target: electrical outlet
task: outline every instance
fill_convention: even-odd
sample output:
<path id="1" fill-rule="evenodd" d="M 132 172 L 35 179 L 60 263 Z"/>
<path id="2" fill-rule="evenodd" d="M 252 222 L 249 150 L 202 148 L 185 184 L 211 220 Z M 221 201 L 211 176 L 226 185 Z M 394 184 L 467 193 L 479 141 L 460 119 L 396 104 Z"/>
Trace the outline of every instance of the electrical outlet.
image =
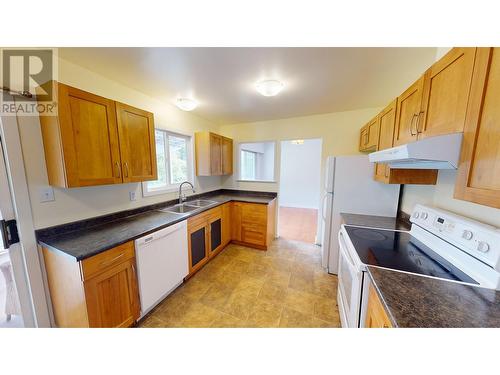
<path id="1" fill-rule="evenodd" d="M 130 191 L 129 194 L 130 201 L 136 201 L 136 192 L 134 191 Z"/>
<path id="2" fill-rule="evenodd" d="M 39 192 L 40 200 L 41 203 L 46 202 L 54 201 L 55 199 L 54 195 L 54 191 L 52 187 L 49 186 L 47 187 L 40 188 Z"/>

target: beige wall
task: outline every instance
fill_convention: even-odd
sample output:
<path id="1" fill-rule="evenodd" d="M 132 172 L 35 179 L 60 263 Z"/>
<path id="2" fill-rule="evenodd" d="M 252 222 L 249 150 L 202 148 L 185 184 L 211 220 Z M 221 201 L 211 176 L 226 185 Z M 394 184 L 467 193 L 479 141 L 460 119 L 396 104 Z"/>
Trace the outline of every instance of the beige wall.
<path id="1" fill-rule="evenodd" d="M 408 185 L 404 187 L 401 205 L 401 209 L 410 214 L 416 203 L 420 203 L 434 206 L 454 212 L 480 221 L 489 224 L 500 227 L 500 210 L 453 198 L 454 188 L 457 172 L 448 170 L 439 170 L 438 183 L 434 186 L 430 186 Z M 436 57 L 436 61 L 449 51 L 450 47 L 437 48 Z"/>
<path id="2" fill-rule="evenodd" d="M 439 172 L 437 185 L 433 186 L 408 185 L 404 186 L 401 208 L 404 212 L 411 213 L 415 204 L 418 203 L 429 205 L 444 209 L 500 228 L 500 209 L 497 209 L 453 198 L 455 180 L 458 173 L 454 170 L 441 170 Z"/>
<path id="3" fill-rule="evenodd" d="M 35 228 L 41 228 L 81 219 L 87 218 L 176 198 L 177 193 L 171 193 L 148 197 L 142 197 L 142 188 L 140 183 L 68 189 L 54 189 L 56 201 L 40 203 L 39 196 L 41 188 L 48 186 L 48 182 L 39 121 L 38 117 L 18 117 L 19 125 Z M 155 126 L 191 135 L 194 131 L 205 130 L 218 130 L 217 125 L 193 114 L 181 111 L 169 104 L 167 99 L 152 98 L 132 89 L 109 80 L 102 76 L 63 60 L 59 60 L 59 81 L 82 89 L 153 112 L 155 117 Z M 196 191 L 206 191 L 220 188 L 220 177 L 201 177 L 195 179 Z M 137 200 L 132 202 L 129 199 L 129 191 L 135 191 Z"/>

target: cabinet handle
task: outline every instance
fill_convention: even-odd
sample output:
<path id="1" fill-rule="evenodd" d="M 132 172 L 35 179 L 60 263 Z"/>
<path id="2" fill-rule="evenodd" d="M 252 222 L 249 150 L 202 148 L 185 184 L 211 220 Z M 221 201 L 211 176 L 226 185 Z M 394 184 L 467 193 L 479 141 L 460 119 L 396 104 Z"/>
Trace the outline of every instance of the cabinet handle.
<path id="1" fill-rule="evenodd" d="M 121 177 L 121 173 L 120 166 L 119 162 L 115 162 L 115 165 L 117 174 L 117 178 L 120 178 Z"/>
<path id="2" fill-rule="evenodd" d="M 418 134 L 418 133 L 413 134 L 413 126 L 415 118 L 416 116 L 418 119 L 418 114 L 415 114 L 415 112 L 412 116 L 409 129 L 411 137 L 412 136 L 414 136 Z"/>
<path id="3" fill-rule="evenodd" d="M 125 171 L 125 177 L 127 178 L 129 177 L 129 173 L 128 162 L 126 162 L 124 163 Z"/>
<path id="4" fill-rule="evenodd" d="M 417 116 L 416 127 L 415 125 L 416 135 L 417 135 L 422 132 L 419 128 L 421 115 L 425 114 L 424 113 L 424 111 L 420 111 Z"/>
<path id="5" fill-rule="evenodd" d="M 113 263 L 119 259 L 124 256 L 124 253 L 121 254 L 112 259 L 108 261 L 102 262 L 101 261 L 100 266 L 105 266 L 109 265 Z"/>

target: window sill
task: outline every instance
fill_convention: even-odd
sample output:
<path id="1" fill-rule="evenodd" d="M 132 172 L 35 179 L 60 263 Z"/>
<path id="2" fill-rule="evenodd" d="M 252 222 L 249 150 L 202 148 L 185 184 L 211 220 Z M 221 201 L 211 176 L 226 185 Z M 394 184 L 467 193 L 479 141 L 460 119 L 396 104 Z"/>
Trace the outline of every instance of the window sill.
<path id="1" fill-rule="evenodd" d="M 151 190 L 148 191 L 146 187 L 147 182 L 143 182 L 142 185 L 142 193 L 143 197 L 146 197 L 159 195 L 171 193 L 176 192 L 178 192 L 179 188 L 179 186 L 180 185 L 167 187 L 163 189 Z"/>
<path id="2" fill-rule="evenodd" d="M 277 183 L 277 181 L 275 180 L 248 180 L 238 179 L 235 181 L 240 182 L 247 182 L 264 183 Z"/>

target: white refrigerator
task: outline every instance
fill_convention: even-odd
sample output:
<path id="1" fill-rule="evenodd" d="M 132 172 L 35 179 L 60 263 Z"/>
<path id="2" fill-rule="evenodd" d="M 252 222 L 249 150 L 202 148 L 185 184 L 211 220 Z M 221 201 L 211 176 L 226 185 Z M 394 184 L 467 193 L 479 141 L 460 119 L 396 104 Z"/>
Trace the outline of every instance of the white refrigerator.
<path id="1" fill-rule="evenodd" d="M 326 173 L 324 184 L 324 192 L 322 208 L 322 265 L 332 274 L 338 274 L 339 245 L 337 237 L 341 224 L 340 213 L 347 213 L 395 217 L 397 213 L 399 197 L 400 185 L 394 185 L 379 183 L 373 179 L 375 164 L 370 163 L 367 155 L 357 156 L 331 156 L 327 158 Z"/>

